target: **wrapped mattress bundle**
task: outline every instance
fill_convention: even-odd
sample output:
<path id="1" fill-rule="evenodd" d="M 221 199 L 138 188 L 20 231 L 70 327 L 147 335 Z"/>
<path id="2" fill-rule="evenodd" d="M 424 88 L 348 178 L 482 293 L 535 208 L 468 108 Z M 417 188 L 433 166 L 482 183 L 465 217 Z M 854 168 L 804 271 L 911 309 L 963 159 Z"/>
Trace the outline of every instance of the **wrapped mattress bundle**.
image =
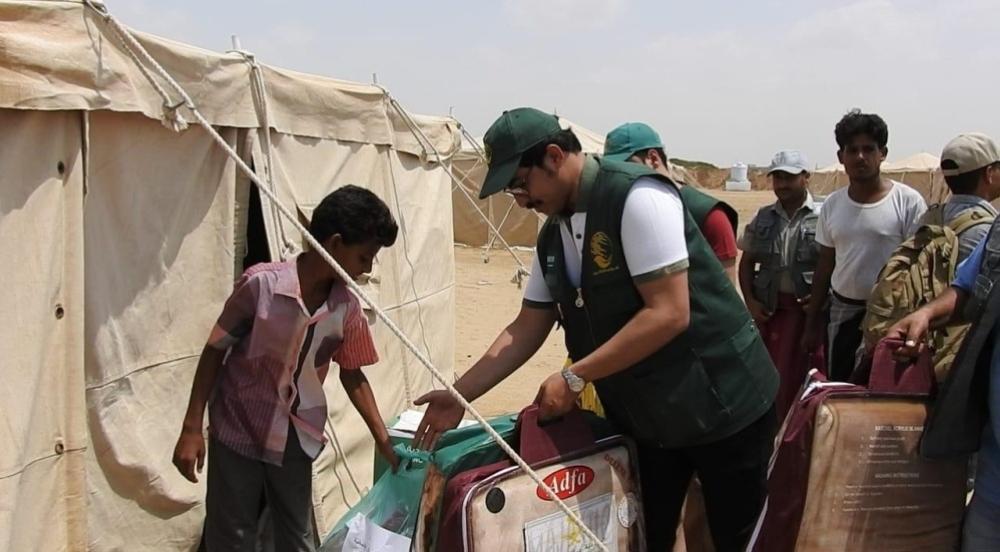
<path id="1" fill-rule="evenodd" d="M 769 496 L 748 550 L 764 552 L 850 550 L 900 551 L 957 549 L 966 497 L 966 458 L 930 461 L 919 456 L 918 447 L 934 385 L 934 374 L 929 354 L 907 367 L 895 363 L 891 352 L 898 344 L 883 341 L 875 349 L 868 386 L 826 381 L 820 374 L 812 373 L 783 425 L 769 472 Z"/>
<path id="2" fill-rule="evenodd" d="M 323 552 L 397 551 L 572 551 L 593 549 L 587 538 L 552 501 L 548 493 L 515 465 L 477 424 L 445 433 L 433 454 L 411 450 L 406 443 L 412 435 L 397 432 L 397 450 L 404 462 L 397 473 L 382 471 L 371 491 L 339 521 L 320 547 Z M 536 406 L 528 407 L 516 417 L 503 415 L 489 422 L 541 476 L 549 488 L 572 508 L 609 549 L 621 552 L 644 550 L 644 536 L 635 449 L 627 439 L 614 435 L 606 421 L 578 410 L 553 423 L 539 424 Z"/>

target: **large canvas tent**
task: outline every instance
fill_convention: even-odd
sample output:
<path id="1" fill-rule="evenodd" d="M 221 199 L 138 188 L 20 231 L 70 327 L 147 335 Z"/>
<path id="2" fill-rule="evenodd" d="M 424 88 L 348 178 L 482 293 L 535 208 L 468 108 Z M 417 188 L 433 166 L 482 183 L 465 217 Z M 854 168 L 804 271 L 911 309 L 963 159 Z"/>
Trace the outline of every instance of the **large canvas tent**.
<path id="1" fill-rule="evenodd" d="M 508 244 L 515 247 L 534 247 L 542 218 L 533 211 L 516 208 L 511 197 L 500 193 L 483 200 L 478 199 L 479 190 L 485 178 L 487 167 L 482 155 L 481 139 L 472 144 L 467 139 L 452 161 L 452 167 L 460 182 L 453 187 L 452 202 L 454 210 L 454 221 L 455 243 L 478 247 L 490 245 L 499 246 L 500 242 L 493 239 L 493 232 L 470 201 L 471 198 Z M 583 153 L 602 154 L 604 147 L 604 136 L 560 116 L 561 127 L 572 129 L 580 141 Z M 671 170 L 675 178 L 691 184 L 696 183 L 691 175 L 681 167 L 672 164 Z"/>
<path id="2" fill-rule="evenodd" d="M 939 167 L 940 161 L 938 157 L 928 153 L 918 153 L 893 162 L 884 162 L 881 167 L 882 174 L 891 179 L 905 183 L 920 192 L 928 203 L 939 202 L 946 198 L 948 191 Z M 814 193 L 826 195 L 848 184 L 848 179 L 843 165 L 835 164 L 815 170 L 810 179 L 810 186 Z"/>
<path id="3" fill-rule="evenodd" d="M 98 11 L 79 1 L 0 2 L 0 167 L 0 250 L 8 266 L 0 276 L 0 310 L 6 318 L 0 336 L 0 550 L 181 550 L 194 548 L 201 531 L 204 485 L 186 482 L 169 463 L 200 349 L 248 252 L 278 260 L 302 245 L 297 231 L 252 191 L 252 184 L 200 126 L 173 133 L 160 122 L 191 114 L 171 107 L 149 83 Z M 275 193 L 305 221 L 324 194 L 348 182 L 366 186 L 385 199 L 401 224 L 401 235 L 395 247 L 383 251 L 366 288 L 445 373 L 451 374 L 454 343 L 454 268 L 450 178 L 442 166 L 426 155 L 427 141 L 446 156 L 459 149 L 458 128 L 450 118 L 413 117 L 424 138 L 417 138 L 381 88 L 298 73 L 256 63 L 240 53 L 218 54 L 137 32 L 140 43 L 178 80 L 223 139 L 260 172 L 270 167 Z M 324 534 L 371 479 L 372 452 L 366 430 L 333 377 L 327 387 L 329 406 L 328 445 L 314 466 L 314 511 L 319 534 Z M 373 328 L 382 363 L 367 370 L 384 416 L 399 413 L 413 396 L 433 386 L 429 376 L 380 323 Z"/>

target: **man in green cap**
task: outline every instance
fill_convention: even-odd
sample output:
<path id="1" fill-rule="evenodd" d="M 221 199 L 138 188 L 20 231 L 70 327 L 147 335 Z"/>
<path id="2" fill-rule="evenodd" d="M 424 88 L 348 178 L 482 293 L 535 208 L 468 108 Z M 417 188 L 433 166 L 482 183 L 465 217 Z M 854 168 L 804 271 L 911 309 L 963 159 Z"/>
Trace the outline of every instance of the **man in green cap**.
<path id="1" fill-rule="evenodd" d="M 738 252 L 736 235 L 738 227 L 738 213 L 730 205 L 676 179 L 671 173 L 669 161 L 659 134 L 649 125 L 639 122 L 629 122 L 619 126 L 606 135 L 604 150 L 604 159 L 638 163 L 646 166 L 664 177 L 671 178 L 680 190 L 681 197 L 702 233 L 720 261 L 731 281 L 737 284 L 735 265 Z"/>
<path id="2" fill-rule="evenodd" d="M 480 197 L 503 191 L 515 196 L 518 205 L 549 215 L 538 239 L 534 264 L 519 314 L 498 336 L 489 349 L 454 385 L 465 398 L 473 401 L 522 366 L 536 352 L 558 320 L 566 330 L 566 345 L 573 363 L 543 381 L 537 398 L 543 418 L 569 412 L 586 382 L 594 381 L 608 418 L 637 442 L 649 550 L 667 550 L 672 545 L 680 511 L 692 475 L 697 473 L 703 483 L 708 520 L 717 551 L 743 550 L 765 498 L 767 466 L 777 425 L 773 405 L 779 378 L 750 316 L 671 181 L 645 167 L 583 155 L 575 134 L 561 128 L 555 116 L 526 107 L 505 112 L 490 128 L 484 139 L 490 167 Z M 432 391 L 414 402 L 428 407 L 413 440 L 418 448 L 433 449 L 441 433 L 458 425 L 464 410 L 447 391 Z"/>

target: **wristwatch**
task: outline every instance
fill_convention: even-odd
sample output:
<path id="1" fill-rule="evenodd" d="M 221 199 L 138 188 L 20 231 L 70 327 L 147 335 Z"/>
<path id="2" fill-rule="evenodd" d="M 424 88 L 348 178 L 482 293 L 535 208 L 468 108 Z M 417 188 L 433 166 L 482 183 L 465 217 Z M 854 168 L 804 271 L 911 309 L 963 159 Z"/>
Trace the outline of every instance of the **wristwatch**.
<path id="1" fill-rule="evenodd" d="M 586 381 L 572 372 L 568 365 L 561 370 L 561 374 L 571 391 L 578 393 L 582 392 L 586 384 Z"/>

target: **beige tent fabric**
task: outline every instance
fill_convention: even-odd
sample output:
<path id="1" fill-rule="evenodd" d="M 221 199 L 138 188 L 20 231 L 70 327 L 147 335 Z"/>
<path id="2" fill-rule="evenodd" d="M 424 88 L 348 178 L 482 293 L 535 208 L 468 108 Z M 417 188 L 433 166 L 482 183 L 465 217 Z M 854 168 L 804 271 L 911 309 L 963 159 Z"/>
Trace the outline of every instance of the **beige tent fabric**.
<path id="1" fill-rule="evenodd" d="M 0 326 L 1 379 L 0 403 L 0 550 L 181 550 L 194 548 L 202 528 L 204 485 L 184 481 L 170 462 L 197 359 L 211 326 L 243 266 L 251 183 L 198 125 L 176 134 L 161 126 L 162 101 L 124 52 L 104 20 L 80 2 L 56 1 L 0 2 L 0 114 L 3 178 L 0 188 L 0 246 L 11 267 L 0 276 L 0 286 L 13 291 L 0 299 L 0 310 L 17 322 Z M 428 150 L 435 148 L 447 159 L 459 146 L 457 127 L 451 118 L 413 116 L 424 137 L 416 138 L 382 89 L 263 66 L 272 126 L 275 189 L 282 200 L 305 221 L 324 194 L 348 182 L 366 186 L 388 201 L 404 230 L 396 246 L 384 252 L 368 288 L 409 336 L 428 351 L 438 368 L 451 378 L 454 346 L 454 266 L 449 177 Z M 238 55 L 214 53 L 143 34 L 139 39 L 187 90 L 230 145 L 262 172 L 266 162 L 250 85 L 250 65 Z M 370 486 L 373 453 L 367 431 L 334 377 L 329 378 L 330 436 L 340 437 L 347 463 L 329 445 L 315 465 L 315 511 L 319 533 L 324 533 L 357 495 L 346 474 L 348 466 L 362 487 Z M 380 323 L 373 328 L 383 362 L 367 370 L 385 418 L 397 415 L 411 398 L 432 387 L 430 376 Z M 265 206 L 264 221 L 273 258 L 301 244 L 300 236 Z"/>
<path id="2" fill-rule="evenodd" d="M 84 453 L 87 441 L 83 386 L 84 309 L 82 212 L 84 175 L 82 115 L 74 112 L 22 112 L 0 109 L 0 167 L 0 250 L 6 266 L 0 273 L 0 310 L 5 318 L 0 330 L 0 450 L 0 550 L 83 550 L 85 537 Z"/>
<path id="3" fill-rule="evenodd" d="M 484 162 L 477 157 L 470 158 L 465 157 L 454 160 L 452 167 L 454 174 L 462 180 L 461 185 L 475 201 L 480 210 L 485 214 L 494 226 L 500 228 L 503 237 L 511 246 L 534 247 L 541 221 L 535 213 L 518 207 L 515 204 L 504 222 L 504 218 L 514 199 L 504 194 L 499 194 L 483 200 L 478 199 L 479 190 L 485 178 L 487 168 Z M 473 246 L 483 246 L 489 243 L 492 232 L 466 196 L 456 185 L 452 194 L 454 235 L 456 243 Z M 501 245 L 498 240 L 495 245 Z"/>
<path id="4" fill-rule="evenodd" d="M 0 1 L 0 31 L 5 61 L 0 67 L 0 107 L 42 110 L 104 110 L 142 113 L 151 118 L 162 119 L 164 102 L 122 49 L 118 39 L 103 18 L 79 1 L 38 0 L 22 2 Z M 268 92 L 271 127 L 281 132 L 302 136 L 393 146 L 405 152 L 421 156 L 424 148 L 398 116 L 391 112 L 384 90 L 376 86 L 348 82 L 261 65 Z M 140 42 L 189 94 L 204 116 L 215 126 L 251 128 L 259 126 L 250 88 L 250 66 L 239 53 L 220 54 L 143 33 L 135 33 Z M 453 119 L 438 117 L 417 117 L 422 130 L 441 153 L 447 156 L 457 151 L 459 144 Z M 190 123 L 194 118 L 182 107 L 181 112 Z M 174 102 L 179 99 L 168 89 Z"/>
<path id="5" fill-rule="evenodd" d="M 934 203 L 946 200 L 950 194 L 939 168 L 939 158 L 929 153 L 918 153 L 894 162 L 884 162 L 881 167 L 882 176 L 907 184 L 920 192 L 928 203 Z M 849 181 L 842 165 L 834 164 L 816 170 L 810 177 L 810 187 L 815 194 L 827 195 L 838 189 L 847 185 Z"/>
<path id="6" fill-rule="evenodd" d="M 204 487 L 184 480 L 170 462 L 198 357 L 233 282 L 235 163 L 198 127 L 176 134 L 141 115 L 100 111 L 90 114 L 90 163 L 84 225 L 86 269 L 86 359 L 87 409 L 91 442 L 87 468 L 89 548 L 97 550 L 153 550 L 189 548 L 199 535 Z M 237 134 L 234 128 L 221 133 L 232 145 Z"/>
<path id="7" fill-rule="evenodd" d="M 484 200 L 478 200 L 479 191 L 486 175 L 485 163 L 472 145 L 468 145 L 453 158 L 452 167 L 457 177 L 462 180 L 462 186 L 491 223 L 500 230 L 502 236 L 511 246 L 534 247 L 542 221 L 536 213 L 515 206 L 510 209 L 513 199 L 503 194 L 498 194 Z M 479 247 L 490 243 L 492 231 L 456 184 L 453 188 L 454 223 L 455 243 Z M 583 153 L 602 154 L 604 147 L 604 136 L 560 116 L 561 127 L 571 129 L 580 141 Z M 697 185 L 696 179 L 683 167 L 670 164 L 671 177 L 682 182 Z M 500 242 L 496 241 L 493 246 L 500 247 Z"/>
<path id="8" fill-rule="evenodd" d="M 395 245 L 380 252 L 370 282 L 363 287 L 391 317 L 450 379 L 454 352 L 454 258 L 450 200 L 450 178 L 440 165 L 424 165 L 416 158 L 384 147 L 272 134 L 276 189 L 285 204 L 297 207 L 302 220 L 307 221 L 322 198 L 333 189 L 350 183 L 369 188 L 386 201 L 402 229 Z M 380 322 L 372 325 L 381 363 L 365 369 L 384 417 L 391 417 L 408 407 L 407 386 L 411 400 L 433 387 L 431 375 Z M 346 456 L 347 465 L 362 485 L 370 485 L 374 452 L 369 433 L 332 373 L 326 387 L 331 419 L 327 426 L 328 439 L 335 432 Z M 314 467 L 314 508 L 319 534 L 325 534 L 358 496 L 331 440 Z M 301 244 L 301 236 L 283 219 L 279 222 L 288 240 Z"/>
<path id="9" fill-rule="evenodd" d="M 494 227 L 499 228 L 504 239 L 512 246 L 533 247 L 542 221 L 536 213 L 512 205 L 513 200 L 502 193 L 483 200 L 478 199 L 480 189 L 486 174 L 486 167 L 476 148 L 471 143 L 456 155 L 452 164 L 455 175 L 462 180 L 462 185 Z M 457 185 L 453 188 L 452 199 L 454 210 L 455 243 L 473 246 L 485 246 L 490 242 L 492 231 Z M 578 138 L 585 153 L 603 153 L 604 136 L 564 118 L 559 117 L 561 126 L 572 130 Z M 498 241 L 493 245 L 500 247 L 502 243 Z M 483 140 L 477 139 L 480 149 Z"/>
<path id="10" fill-rule="evenodd" d="M 925 152 L 914 154 L 894 162 L 887 162 L 882 165 L 883 170 L 890 172 L 917 171 L 932 171 L 937 170 L 940 166 L 940 158 L 932 154 Z"/>

